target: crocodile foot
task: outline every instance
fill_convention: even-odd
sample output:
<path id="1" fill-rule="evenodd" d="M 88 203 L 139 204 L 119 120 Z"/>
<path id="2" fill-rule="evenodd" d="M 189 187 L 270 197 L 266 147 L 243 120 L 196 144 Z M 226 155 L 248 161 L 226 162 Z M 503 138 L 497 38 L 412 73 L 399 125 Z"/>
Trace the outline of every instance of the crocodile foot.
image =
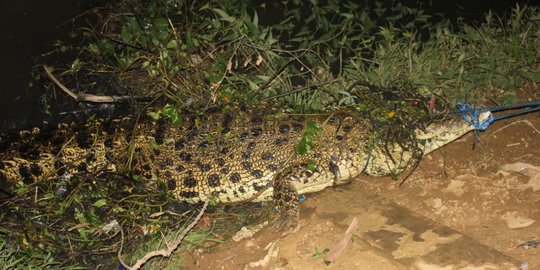
<path id="1" fill-rule="evenodd" d="M 274 227 L 275 231 L 279 231 L 285 234 L 292 233 L 298 231 L 299 227 L 299 207 L 298 194 L 296 190 L 291 183 L 286 177 L 281 177 L 275 181 L 273 186 L 274 190 L 273 194 L 273 198 L 276 208 L 279 213 L 279 217 L 276 218 L 274 222 Z"/>
<path id="2" fill-rule="evenodd" d="M 295 212 L 290 209 L 289 211 L 283 212 L 273 221 L 273 227 L 276 232 L 282 232 L 282 235 L 286 235 L 292 233 L 294 233 L 298 231 L 300 227 L 299 224 L 299 212 L 297 207 Z"/>

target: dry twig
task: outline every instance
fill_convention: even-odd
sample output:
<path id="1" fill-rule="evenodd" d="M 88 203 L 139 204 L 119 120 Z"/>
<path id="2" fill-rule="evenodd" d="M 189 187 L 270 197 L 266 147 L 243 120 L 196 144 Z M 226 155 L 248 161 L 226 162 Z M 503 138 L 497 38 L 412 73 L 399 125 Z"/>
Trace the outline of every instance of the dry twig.
<path id="1" fill-rule="evenodd" d="M 60 89 L 73 98 L 77 101 L 89 102 L 102 103 L 109 103 L 120 102 L 128 100 L 134 99 L 134 97 L 128 96 L 102 96 L 90 94 L 80 94 L 82 93 L 77 94 L 70 90 L 57 79 L 52 73 L 51 68 L 47 67 L 48 66 L 42 65 L 48 78 L 56 84 Z"/>
<path id="2" fill-rule="evenodd" d="M 159 256 L 165 257 L 169 257 L 179 246 L 184 238 L 187 234 L 197 223 L 200 219 L 204 213 L 208 205 L 209 201 L 206 201 L 201 209 L 199 213 L 192 222 L 188 225 L 171 245 L 166 244 L 167 248 L 149 252 L 140 259 L 136 261 L 136 263 L 132 266 L 127 265 L 121 258 L 122 249 L 122 245 L 120 248 L 118 254 L 118 258 L 123 267 L 130 270 L 138 270 L 152 258 Z M 123 231 L 122 233 L 122 243 L 123 241 Z"/>
<path id="3" fill-rule="evenodd" d="M 358 228 L 358 220 L 355 216 L 354 218 L 343 236 L 340 240 L 328 253 L 325 257 L 324 260 L 328 262 L 335 262 L 336 259 L 343 254 L 343 253 L 351 243 L 353 234 Z"/>

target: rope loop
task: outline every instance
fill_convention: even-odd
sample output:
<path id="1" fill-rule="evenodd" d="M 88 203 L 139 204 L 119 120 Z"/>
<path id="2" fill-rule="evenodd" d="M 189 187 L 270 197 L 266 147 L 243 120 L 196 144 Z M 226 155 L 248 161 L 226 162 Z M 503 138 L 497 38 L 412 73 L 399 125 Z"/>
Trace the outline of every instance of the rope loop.
<path id="1" fill-rule="evenodd" d="M 474 126 L 475 130 L 484 131 L 488 128 L 488 126 L 494 122 L 494 118 L 492 114 L 490 114 L 488 118 L 483 121 L 480 121 L 479 116 L 481 112 L 484 112 L 484 110 L 479 109 L 471 107 L 468 103 L 458 103 L 457 107 L 458 111 L 463 118 L 470 124 Z"/>

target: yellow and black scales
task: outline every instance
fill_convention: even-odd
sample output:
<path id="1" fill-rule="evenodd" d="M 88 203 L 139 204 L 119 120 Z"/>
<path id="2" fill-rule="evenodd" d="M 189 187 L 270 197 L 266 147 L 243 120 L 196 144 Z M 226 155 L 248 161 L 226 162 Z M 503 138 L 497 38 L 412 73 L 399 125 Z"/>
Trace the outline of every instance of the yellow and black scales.
<path id="1" fill-rule="evenodd" d="M 13 185 L 63 178 L 85 173 L 98 174 L 104 172 L 122 173 L 126 171 L 149 180 L 149 182 L 163 181 L 178 200 L 193 203 L 214 199 L 220 202 L 260 201 L 273 199 L 280 205 L 293 204 L 299 194 L 319 191 L 329 186 L 346 183 L 362 173 L 370 175 L 385 175 L 401 171 L 410 164 L 413 154 L 398 144 L 383 148 L 379 145 L 374 144 L 372 128 L 368 121 L 357 120 L 343 113 L 316 116 L 268 115 L 230 110 L 223 112 L 214 112 L 186 118 L 182 125 L 175 128 L 165 121 L 156 122 L 145 120 L 135 124 L 129 118 L 106 121 L 89 121 L 84 125 L 62 124 L 51 130 L 34 130 L 21 132 L 16 140 L 0 141 L 0 180 Z M 461 119 L 457 119 L 429 125 L 426 129 L 415 131 L 422 151 L 428 153 L 474 129 Z M 313 141 L 313 149 L 308 154 L 300 155 L 295 150 L 309 123 L 317 123 L 322 129 Z"/>

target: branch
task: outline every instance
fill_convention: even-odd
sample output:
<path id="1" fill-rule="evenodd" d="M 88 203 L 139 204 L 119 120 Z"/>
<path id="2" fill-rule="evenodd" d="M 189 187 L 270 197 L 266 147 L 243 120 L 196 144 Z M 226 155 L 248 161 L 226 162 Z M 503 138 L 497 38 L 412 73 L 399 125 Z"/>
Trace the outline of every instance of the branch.
<path id="1" fill-rule="evenodd" d="M 123 261 L 121 257 L 123 241 L 123 231 L 122 234 L 122 244 L 118 253 L 118 258 L 123 267 L 130 270 L 138 270 L 152 258 L 157 256 L 168 257 L 178 248 L 184 238 L 187 234 L 197 223 L 200 219 L 204 213 L 210 201 L 206 201 L 203 206 L 196 218 L 187 226 L 172 244 L 173 245 L 168 245 L 168 248 L 149 252 L 140 259 L 136 261 L 135 265 L 131 266 L 128 265 Z"/>
<path id="2" fill-rule="evenodd" d="M 60 89 L 73 98 L 77 101 L 87 102 L 104 103 L 111 103 L 124 101 L 132 99 L 137 97 L 125 96 L 102 96 L 90 94 L 77 94 L 69 89 L 64 85 L 53 75 L 50 67 L 43 65 L 43 67 L 48 78 L 56 84 Z"/>
<path id="3" fill-rule="evenodd" d="M 275 99 L 290 95 L 299 92 L 301 92 L 310 88 L 315 87 L 315 88 L 326 85 L 331 84 L 342 81 L 342 79 L 338 78 L 320 83 L 313 84 L 301 87 L 288 91 L 284 93 L 277 94 L 273 96 L 268 97 L 261 99 L 261 102 L 266 102 Z"/>
<path id="4" fill-rule="evenodd" d="M 279 76 L 284 72 L 287 67 L 295 61 L 295 59 L 293 58 L 290 60 L 278 70 L 261 86 L 256 90 L 256 92 L 260 92 L 265 89 Z"/>

